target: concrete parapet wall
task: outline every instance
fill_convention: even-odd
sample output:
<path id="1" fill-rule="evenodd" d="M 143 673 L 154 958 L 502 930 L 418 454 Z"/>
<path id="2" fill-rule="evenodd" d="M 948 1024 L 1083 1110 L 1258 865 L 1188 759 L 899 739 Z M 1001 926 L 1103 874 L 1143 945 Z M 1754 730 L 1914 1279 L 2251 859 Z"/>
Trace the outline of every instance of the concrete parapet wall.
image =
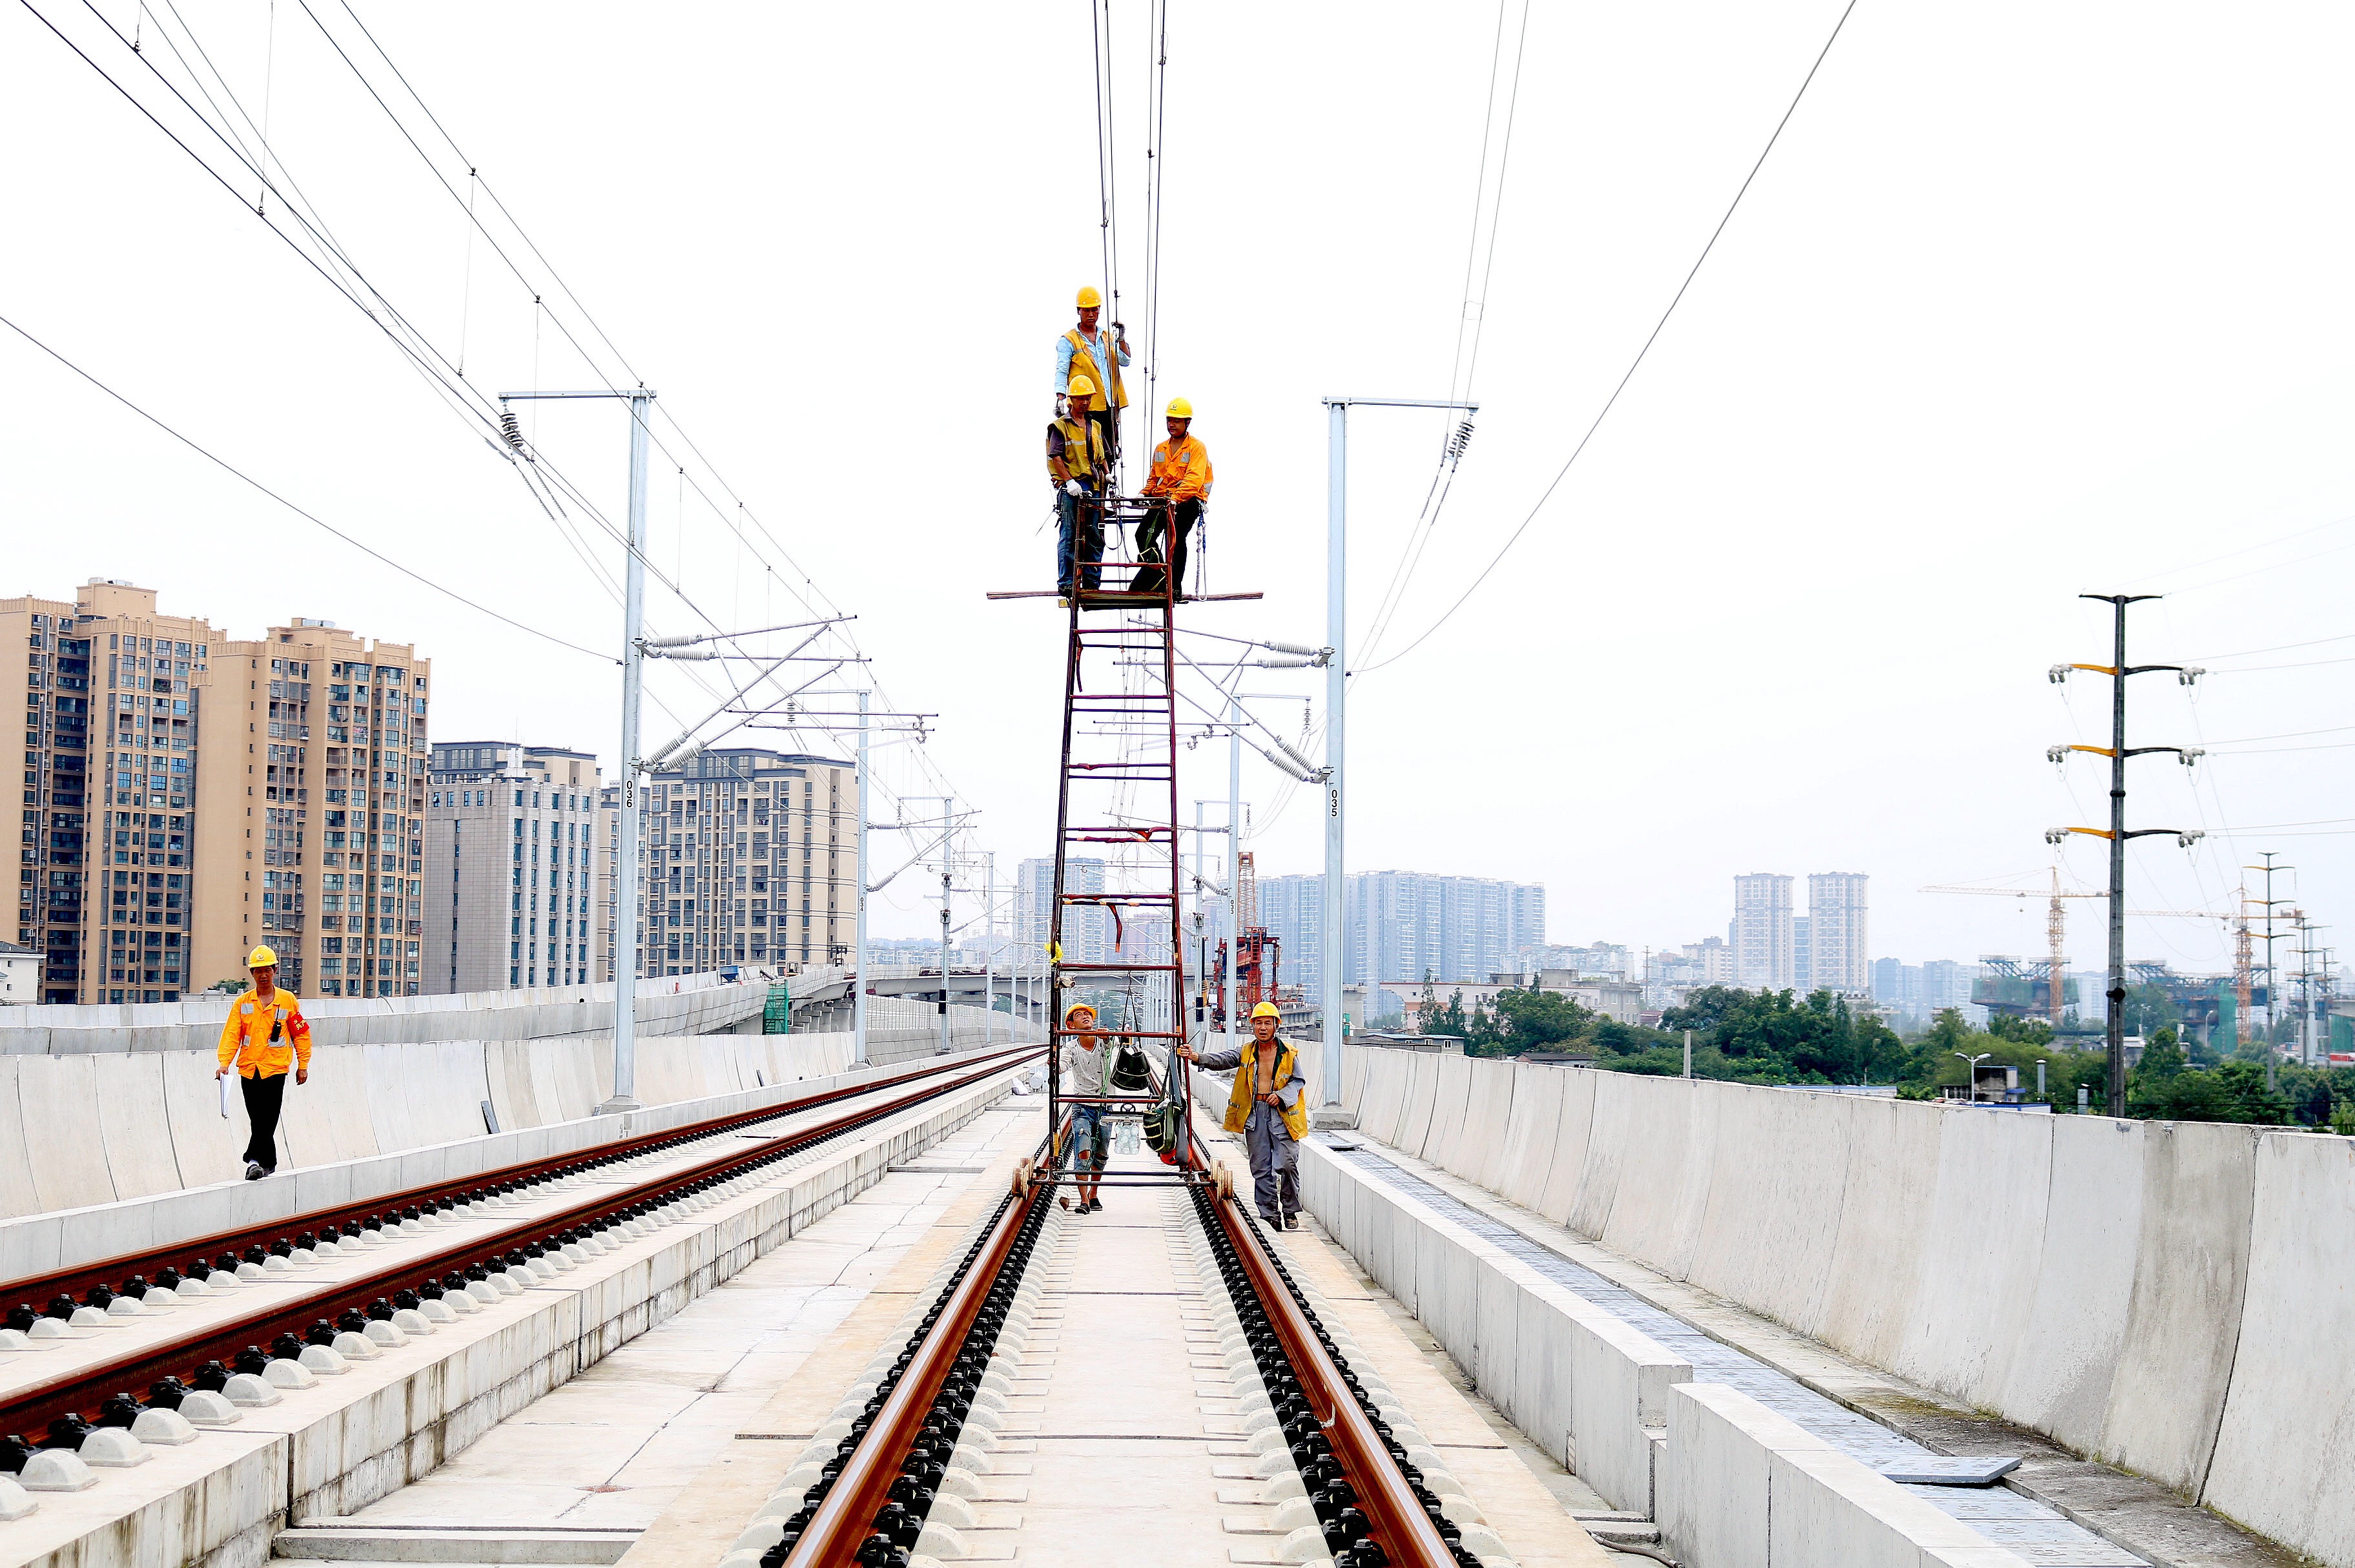
<path id="1" fill-rule="evenodd" d="M 44 1494 L 38 1512 L 0 1526 L 0 1551 L 35 1568 L 121 1568 L 167 1563 L 199 1568 L 257 1568 L 270 1558 L 271 1535 L 290 1518 L 346 1515 L 439 1467 L 498 1424 L 881 1179 L 890 1166 L 928 1147 L 1003 1096 L 1008 1080 L 1000 1075 L 815 1151 L 762 1186 L 568 1274 L 365 1362 L 185 1447 L 152 1450 L 153 1461 L 133 1470 L 102 1472 L 100 1485 L 80 1494 Z"/>
<path id="2" fill-rule="evenodd" d="M 1691 1365 L 1618 1318 L 1412 1197 L 1352 1169 L 1349 1156 L 1313 1142 L 1301 1149 L 1303 1199 L 1330 1233 L 1426 1328 L 1507 1417 L 1614 1506 L 1657 1518 L 1671 1551 L 1692 1568 L 2026 1568 L 2021 1559 L 1727 1385 L 1693 1383 Z"/>
<path id="3" fill-rule="evenodd" d="M 379 998 L 305 998 L 304 1009 L 317 1044 L 412 1043 L 455 1039 L 506 1040 L 613 1029 L 613 985 L 608 984 Z M 121 1054 L 215 1050 L 232 999 L 225 995 L 208 995 L 176 1003 L 125 1005 L 51 1005 L 0 1008 L 0 1055 Z M 768 993 L 765 983 L 724 981 L 716 974 L 640 979 L 634 998 L 641 1034 L 714 1033 L 762 1012 Z"/>
<path id="4" fill-rule="evenodd" d="M 483 1139 L 486 1101 L 503 1135 L 583 1121 L 613 1093 L 611 1036 L 578 1035 L 512 1040 L 316 1045 L 308 1083 L 289 1086 L 279 1135 L 280 1175 L 254 1184 L 237 1180 L 249 1128 L 233 1089 L 231 1115 L 221 1116 L 212 1051 L 0 1056 L 0 1220 L 81 1209 L 224 1184 L 247 1195 L 218 1202 L 263 1205 L 236 1213 L 297 1212 L 331 1200 L 308 1197 L 341 1179 L 327 1171 L 358 1161 Z M 635 1046 L 636 1095 L 650 1106 L 710 1102 L 847 1070 L 853 1037 L 841 1033 L 640 1036 Z M 881 997 L 869 1020 L 869 1062 L 879 1067 L 935 1053 L 939 1037 L 932 1006 Z M 958 1049 L 1039 1030 L 975 1008 L 952 1008 L 953 1040 Z M 6 1266 L 11 1227 L 0 1226 L 0 1279 L 26 1272 Z M 201 1234 L 205 1231 L 167 1227 L 164 1235 Z"/>
<path id="5" fill-rule="evenodd" d="M 1689 1568 L 2025 1568 L 2027 1562 L 1728 1385 L 1699 1382 L 1669 1391 L 1657 1518 L 1667 1547 Z"/>
<path id="6" fill-rule="evenodd" d="M 1311 1140 L 1299 1151 L 1303 1203 L 1364 1269 L 1423 1323 L 1509 1420 L 1614 1505 L 1648 1514 L 1652 1510 L 1654 1434 L 1664 1425 L 1667 1391 L 1692 1377 L 1690 1364 L 1502 1250 L 1413 1199 L 1350 1168 L 1348 1157 Z"/>
<path id="7" fill-rule="evenodd" d="M 1448 1071 L 1433 1054 L 1367 1047 L 1344 1083 L 1362 1133 L 1438 1164 L 1673 1278 L 1690 1281 L 1856 1358 L 2040 1431 L 2076 1451 L 2146 1475 L 2323 1563 L 2355 1568 L 2355 1491 L 2316 1484 L 2318 1456 L 2355 1450 L 2355 1361 L 2317 1349 L 2355 1335 L 2355 1143 L 2336 1136 L 2243 1126 L 2041 1115 L 1474 1059 Z"/>

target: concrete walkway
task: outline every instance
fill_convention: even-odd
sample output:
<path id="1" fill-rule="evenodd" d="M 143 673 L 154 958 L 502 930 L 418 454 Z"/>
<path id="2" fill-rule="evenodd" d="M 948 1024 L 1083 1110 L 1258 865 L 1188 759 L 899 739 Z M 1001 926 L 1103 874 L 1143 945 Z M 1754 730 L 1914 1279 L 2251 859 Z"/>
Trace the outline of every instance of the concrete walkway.
<path id="1" fill-rule="evenodd" d="M 806 1360 L 1009 1142 L 1036 1133 L 1037 1113 L 1018 1104 L 983 1115 L 682 1311 L 509 1418 L 442 1468 L 351 1516 L 346 1523 L 361 1530 L 454 1528 L 500 1533 L 563 1529 L 640 1531 L 649 1526 L 794 1376 Z"/>

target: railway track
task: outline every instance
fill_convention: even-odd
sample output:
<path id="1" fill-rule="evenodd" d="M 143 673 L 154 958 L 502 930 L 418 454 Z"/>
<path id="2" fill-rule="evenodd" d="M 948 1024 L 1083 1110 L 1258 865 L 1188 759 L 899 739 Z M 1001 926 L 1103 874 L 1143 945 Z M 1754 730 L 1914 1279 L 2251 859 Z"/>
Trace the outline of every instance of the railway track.
<path id="1" fill-rule="evenodd" d="M 1274 1514 L 1251 1527 L 1276 1554 L 1256 1561 L 1335 1563 L 1336 1568 L 1469 1568 L 1504 1561 L 1497 1540 L 1450 1478 L 1410 1457 L 1421 1437 L 1378 1374 L 1352 1367 L 1350 1338 L 1326 1326 L 1252 1213 L 1210 1172 L 1197 1168 L 1183 1181 L 1111 1181 L 1113 1210 L 1082 1218 L 1056 1203 L 1070 1189 L 1024 1165 L 1011 1191 L 897 1338 L 889 1339 L 723 1563 L 725 1568 L 926 1568 L 930 1560 L 988 1555 L 970 1531 L 1009 1527 L 979 1511 L 988 1503 L 1040 1495 L 1004 1492 L 1009 1423 L 1036 1413 L 1013 1408 L 1035 1398 L 1061 1423 L 1116 1430 L 1041 1435 L 1036 1452 L 1121 1449 L 1108 1474 L 1139 1473 L 1138 1487 L 1166 1490 L 1211 1428 L 1230 1419 L 1187 1408 L 1194 1397 L 1236 1400 L 1235 1431 L 1209 1438 L 1209 1452 L 1252 1462 L 1216 1472 L 1252 1485 L 1216 1500 Z M 1071 1357 L 1072 1334 L 1049 1299 L 1071 1299 L 1071 1251 L 1082 1241 L 1124 1250 L 1099 1255 L 1112 1287 L 1077 1296 L 1128 1298 L 1085 1332 L 1096 1359 Z M 1102 1559 L 1148 1563 L 1159 1555 L 1124 1535 L 1113 1500 L 1067 1458 L 1055 1498 L 1080 1507 L 1082 1532 L 1103 1528 Z M 1022 1524 L 1024 1558 L 1062 1559 L 1052 1515 Z M 1159 1289 L 1138 1240 L 1106 1227 L 1165 1238 L 1172 1288 Z M 1175 1370 L 1153 1357 L 1158 1344 L 1179 1354 Z M 1178 1560 L 1203 1561 L 1205 1541 Z M 1107 1330 L 1118 1353 L 1106 1369 Z"/>
<path id="2" fill-rule="evenodd" d="M 187 1426 L 227 1424 L 240 1405 L 274 1403 L 278 1388 L 300 1386 L 499 1300 L 763 1179 L 771 1166 L 1000 1072 L 1039 1049 L 1019 1046 L 833 1089 L 580 1153 L 282 1219 L 268 1226 L 197 1238 L 0 1285 L 0 1301 L 10 1301 L 0 1365 L 0 1475 L 78 1477 L 71 1464 L 43 1455 L 107 1457 L 110 1427 L 166 1442 L 182 1440 Z M 306 1267 L 395 1241 L 424 1241 L 448 1226 L 442 1245 L 406 1246 L 380 1265 L 226 1315 L 206 1310 L 187 1330 L 160 1338 L 136 1330 L 156 1325 L 158 1312 L 221 1306 L 220 1297 L 261 1283 L 302 1286 Z M 123 1353 L 92 1360 L 72 1352 L 115 1331 L 133 1341 Z M 65 1350 L 69 1363 L 49 1376 L 27 1376 L 37 1349 Z M 764 1124 L 830 1111 L 822 1119 L 764 1134 Z"/>

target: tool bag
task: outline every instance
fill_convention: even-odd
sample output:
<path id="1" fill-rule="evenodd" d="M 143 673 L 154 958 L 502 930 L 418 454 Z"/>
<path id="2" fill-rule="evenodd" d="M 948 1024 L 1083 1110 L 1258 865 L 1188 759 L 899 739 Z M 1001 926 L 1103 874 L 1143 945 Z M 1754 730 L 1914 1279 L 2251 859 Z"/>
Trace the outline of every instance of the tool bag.
<path id="1" fill-rule="evenodd" d="M 1163 1096 L 1143 1115 L 1143 1136 L 1147 1146 L 1166 1164 L 1174 1164 L 1183 1151 L 1185 1141 L 1185 1109 L 1178 1097 L 1178 1073 L 1173 1070 L 1165 1078 Z"/>
<path id="2" fill-rule="evenodd" d="M 1141 1093 L 1152 1088 L 1152 1079 L 1149 1061 L 1142 1049 L 1130 1041 L 1115 1048 L 1108 1071 L 1108 1084 L 1114 1092 L 1121 1093 Z"/>

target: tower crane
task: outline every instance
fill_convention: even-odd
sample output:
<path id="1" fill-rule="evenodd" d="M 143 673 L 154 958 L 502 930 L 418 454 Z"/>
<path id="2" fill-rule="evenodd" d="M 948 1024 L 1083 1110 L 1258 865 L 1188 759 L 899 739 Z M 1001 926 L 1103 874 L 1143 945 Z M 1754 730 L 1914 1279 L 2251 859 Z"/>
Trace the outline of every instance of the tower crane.
<path id="1" fill-rule="evenodd" d="M 2107 899 L 2108 893 L 2101 891 L 2065 891 L 2060 887 L 2057 868 L 2053 869 L 2050 891 L 2021 888 L 1993 888 L 1934 885 L 1917 890 L 1926 893 L 2009 897 L 2025 900 L 2043 894 L 2049 898 L 2048 935 L 2050 949 L 2048 977 L 2048 1006 L 2050 1021 L 2056 1032 L 2062 1025 L 2065 953 L 2065 899 Z M 2127 910 L 2129 916 L 2208 918 L 2231 921 L 2233 915 L 2201 910 Z"/>

